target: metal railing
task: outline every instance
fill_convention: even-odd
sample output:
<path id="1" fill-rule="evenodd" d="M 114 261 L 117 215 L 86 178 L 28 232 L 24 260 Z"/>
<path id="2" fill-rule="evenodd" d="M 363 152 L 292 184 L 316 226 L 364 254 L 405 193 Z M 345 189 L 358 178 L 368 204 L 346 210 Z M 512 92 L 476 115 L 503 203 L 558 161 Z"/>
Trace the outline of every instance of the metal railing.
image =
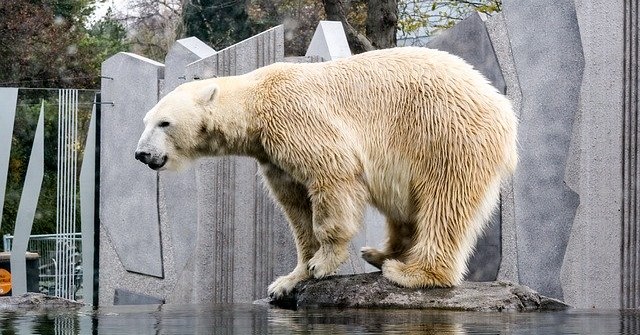
<path id="1" fill-rule="evenodd" d="M 28 244 L 27 251 L 39 254 L 38 264 L 39 274 L 39 292 L 50 295 L 59 295 L 60 283 L 73 283 L 70 290 L 66 295 L 71 297 L 74 300 L 82 300 L 82 244 L 81 233 L 74 233 L 70 234 L 59 234 L 31 235 Z M 68 275 L 60 274 L 56 274 L 56 269 L 65 264 L 69 264 L 73 269 L 72 274 Z M 13 236 L 9 235 L 3 235 L 4 251 L 10 252 L 12 247 Z"/>

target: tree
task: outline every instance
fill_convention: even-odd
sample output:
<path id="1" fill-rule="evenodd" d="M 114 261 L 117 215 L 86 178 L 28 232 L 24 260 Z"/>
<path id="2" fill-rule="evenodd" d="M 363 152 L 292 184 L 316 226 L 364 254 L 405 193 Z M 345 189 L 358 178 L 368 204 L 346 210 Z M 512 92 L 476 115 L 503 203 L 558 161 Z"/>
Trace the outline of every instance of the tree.
<path id="1" fill-rule="evenodd" d="M 323 0 L 324 7 L 327 19 L 329 20 L 342 22 L 344 29 L 353 52 L 357 53 L 380 48 L 388 48 L 396 45 L 396 32 L 398 16 L 398 4 L 397 0 L 381 0 L 361 2 L 338 0 Z M 365 32 L 361 30 L 356 29 L 349 19 L 349 10 L 354 7 L 358 8 L 359 6 L 366 5 Z"/>
<path id="2" fill-rule="evenodd" d="M 436 31 L 450 26 L 467 16 L 473 9 L 489 14 L 500 10 L 501 0 L 290 0 L 134 0 L 129 15 L 121 20 L 126 21 L 133 50 L 153 59 L 162 60 L 172 42 L 178 38 L 195 36 L 219 50 L 278 24 L 285 24 L 285 54 L 293 56 L 304 54 L 318 22 L 325 19 L 342 22 L 352 51 L 356 53 L 379 48 L 395 47 L 397 37 L 429 36 Z"/>
<path id="3" fill-rule="evenodd" d="M 323 0 L 324 7 L 327 19 L 342 22 L 349 42 L 353 52 L 357 53 L 374 49 L 394 47 L 398 36 L 405 38 L 411 38 L 416 36 L 423 37 L 423 39 L 414 38 L 411 44 L 423 44 L 434 33 L 439 30 L 448 28 L 466 17 L 473 11 L 477 11 L 487 14 L 491 14 L 501 10 L 501 0 L 377 0 L 373 1 L 359 0 Z M 366 12 L 366 16 L 361 15 Z"/>
<path id="4" fill-rule="evenodd" d="M 284 47 L 286 56 L 297 56 L 304 55 L 319 21 L 325 19 L 324 10 L 322 2 L 317 0 L 252 0 L 247 11 L 250 17 L 256 22 L 267 28 L 282 24 L 284 25 Z"/>
<path id="5" fill-rule="evenodd" d="M 124 27 L 108 15 L 88 28 L 88 18 L 93 9 L 89 0 L 61 1 L 49 1 L 15 0 L 0 2 L 0 86 L 38 88 L 98 88 L 101 62 L 106 58 L 128 47 L 124 41 L 126 33 Z M 57 90 L 20 90 L 12 140 L 6 193 L 0 234 L 13 233 L 18 206 L 31 151 L 33 137 L 42 101 L 45 101 L 44 130 L 45 160 L 43 182 L 32 233 L 54 233 L 56 228 L 57 119 Z M 79 129 L 86 128 L 93 101 L 93 92 L 80 93 Z M 75 145 L 81 160 L 84 131 L 80 131 L 81 137 Z"/>
<path id="6" fill-rule="evenodd" d="M 183 31 L 181 35 L 194 36 L 207 43 L 215 49 L 220 50 L 237 42 L 250 37 L 259 32 L 265 28 L 259 23 L 250 18 L 247 12 L 247 8 L 249 4 L 249 0 L 187 0 L 183 3 L 182 20 L 182 25 Z"/>
<path id="7" fill-rule="evenodd" d="M 459 21 L 468 16 L 471 12 L 475 11 L 489 15 L 501 11 L 502 7 L 502 0 L 432 0 L 428 1 L 420 0 L 401 0 L 399 4 L 400 18 L 398 22 L 398 31 L 401 39 L 405 40 L 404 44 L 423 46 L 430 36 L 438 31 L 449 28 Z"/>
<path id="8" fill-rule="evenodd" d="M 121 13 L 114 15 L 128 30 L 128 36 L 127 40 L 131 51 L 152 59 L 162 62 L 168 50 L 171 46 L 180 36 L 182 30 L 182 4 L 180 0 L 137 0 L 129 2 L 128 10 L 125 15 Z"/>
<path id="9" fill-rule="evenodd" d="M 123 51 L 129 51 L 131 47 L 131 43 L 126 40 L 127 33 L 125 28 L 115 17 L 111 10 L 108 10 L 106 15 L 91 26 L 87 32 L 79 42 L 79 52 L 92 54 L 93 58 L 92 61 L 86 65 L 86 69 L 97 77 L 101 72 L 101 66 L 103 61 L 117 53 Z"/>
<path id="10" fill-rule="evenodd" d="M 99 67 L 105 56 L 99 48 L 105 45 L 97 40 L 114 37 L 112 36 L 92 36 L 90 31 L 84 26 L 93 9 L 89 0 L 63 1 L 50 0 L 46 1 L 14 0 L 16 1 L 0 1 L 0 59 L 4 60 L 0 65 L 0 86 L 76 88 L 97 88 L 99 81 Z M 114 49 L 124 48 L 123 44 Z"/>

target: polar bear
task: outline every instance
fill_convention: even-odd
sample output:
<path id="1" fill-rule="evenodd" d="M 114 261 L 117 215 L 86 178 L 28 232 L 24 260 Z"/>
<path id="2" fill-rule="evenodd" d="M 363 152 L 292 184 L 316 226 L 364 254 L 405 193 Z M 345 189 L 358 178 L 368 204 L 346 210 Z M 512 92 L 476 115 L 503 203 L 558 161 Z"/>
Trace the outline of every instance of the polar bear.
<path id="1" fill-rule="evenodd" d="M 513 172 L 517 164 L 516 138 L 517 122 L 508 99 L 491 86 L 481 74 L 459 57 L 440 51 L 423 48 L 408 47 L 373 51 L 329 62 L 308 64 L 276 63 L 243 75 L 186 82 L 164 97 L 144 117 L 145 128 L 134 157 L 156 170 L 178 170 L 187 163 L 201 156 L 244 155 L 256 158 L 272 194 L 287 217 L 296 242 L 298 266 L 289 274 L 278 278 L 267 288 L 271 297 L 278 298 L 291 291 L 297 283 L 311 277 L 320 278 L 332 274 L 348 257 L 348 243 L 361 227 L 365 206 L 370 203 L 386 216 L 387 238 L 382 249 L 363 247 L 361 257 L 381 270 L 386 278 L 404 287 L 449 287 L 461 283 L 476 241 L 498 200 L 501 182 Z"/>

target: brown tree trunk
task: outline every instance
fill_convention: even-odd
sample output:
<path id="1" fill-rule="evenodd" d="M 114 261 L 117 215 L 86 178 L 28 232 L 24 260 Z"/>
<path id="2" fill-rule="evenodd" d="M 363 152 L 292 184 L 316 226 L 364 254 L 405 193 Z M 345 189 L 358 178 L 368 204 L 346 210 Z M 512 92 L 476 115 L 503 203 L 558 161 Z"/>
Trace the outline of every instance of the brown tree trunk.
<path id="1" fill-rule="evenodd" d="M 375 48 L 367 37 L 360 33 L 350 25 L 347 19 L 345 7 L 345 1 L 341 0 L 323 0 L 323 3 L 325 10 L 327 20 L 342 22 L 352 53 L 360 53 L 365 51 L 374 50 Z"/>
<path id="2" fill-rule="evenodd" d="M 373 1 L 368 1 L 368 8 L 366 24 L 366 32 L 367 36 L 374 48 L 379 49 L 395 47 L 396 45 L 396 29 L 398 17 L 398 0 L 375 0 Z"/>

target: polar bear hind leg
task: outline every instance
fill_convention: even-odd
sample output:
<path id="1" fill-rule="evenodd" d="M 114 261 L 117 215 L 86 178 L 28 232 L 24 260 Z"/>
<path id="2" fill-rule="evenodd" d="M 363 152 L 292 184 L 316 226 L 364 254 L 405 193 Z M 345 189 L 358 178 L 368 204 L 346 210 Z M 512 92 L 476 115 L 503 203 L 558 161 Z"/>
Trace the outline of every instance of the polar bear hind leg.
<path id="1" fill-rule="evenodd" d="M 365 247 L 361 248 L 361 257 L 370 264 L 380 269 L 381 269 L 384 262 L 388 259 L 395 259 L 403 261 L 407 251 L 414 245 L 413 240 L 415 233 L 415 223 L 399 221 L 387 218 L 386 222 L 387 234 L 387 238 L 381 251 L 371 247 Z"/>
<path id="2" fill-rule="evenodd" d="M 450 201 L 439 202 L 437 198 L 444 199 L 448 197 L 434 197 L 425 202 L 418 211 L 417 220 L 424 220 L 415 226 L 414 244 L 405 256 L 405 260 L 393 259 L 387 259 L 382 265 L 383 275 L 390 280 L 402 286 L 411 288 L 422 287 L 450 287 L 460 284 L 467 270 L 467 262 L 473 251 L 478 237 L 482 232 L 498 202 L 501 180 L 500 176 L 495 176 L 486 188 L 483 197 L 474 205 L 470 200 L 463 204 L 452 204 L 458 208 L 476 208 L 467 215 L 461 215 L 465 211 L 453 212 L 448 210 L 452 205 Z"/>

